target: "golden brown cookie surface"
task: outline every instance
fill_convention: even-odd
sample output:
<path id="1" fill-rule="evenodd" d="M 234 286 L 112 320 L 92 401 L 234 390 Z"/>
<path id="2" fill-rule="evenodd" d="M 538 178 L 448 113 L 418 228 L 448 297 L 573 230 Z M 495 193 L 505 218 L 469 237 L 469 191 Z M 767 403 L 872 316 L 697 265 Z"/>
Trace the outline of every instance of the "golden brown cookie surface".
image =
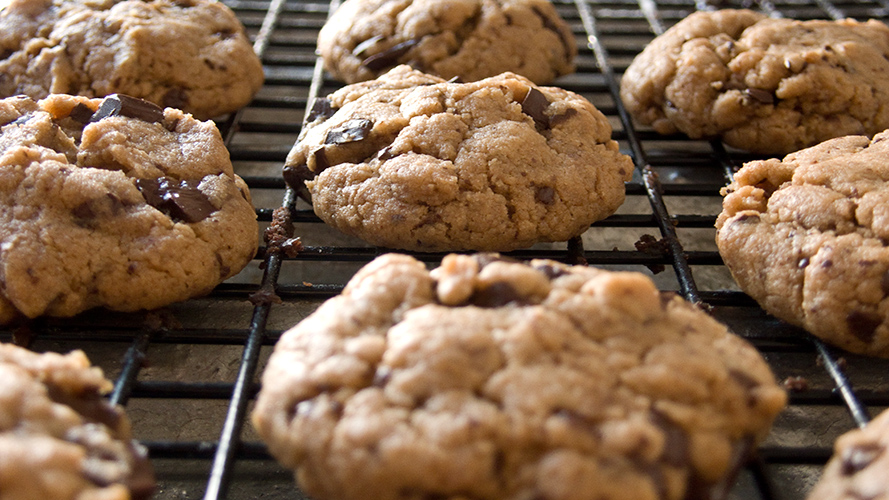
<path id="1" fill-rule="evenodd" d="M 96 306 L 125 311 L 154 308 L 204 294 L 246 266 L 257 250 L 258 228 L 247 185 L 235 173 L 216 126 L 211 122 L 201 122 L 173 108 L 162 109 L 146 101 L 114 94 L 101 100 L 55 94 L 37 103 L 26 96 L 0 100 L 0 277 L 0 319 L 7 321 L 20 313 L 31 318 L 42 315 L 69 316 Z"/>
<path id="2" fill-rule="evenodd" d="M 299 486 L 318 500 L 438 498 L 547 499 L 617 498 L 656 499 L 706 498 L 702 493 L 731 477 L 745 448 L 762 439 L 787 398 L 756 349 L 702 312 L 674 295 L 661 295 L 650 280 L 640 273 L 617 273 L 541 260 L 524 263 L 503 260 L 489 254 L 447 256 L 435 271 L 411 257 L 389 253 L 363 267 L 341 293 L 281 337 L 265 371 L 253 421 L 275 458 L 295 471 Z"/>
<path id="3" fill-rule="evenodd" d="M 296 188 L 306 179 L 316 214 L 334 227 L 378 246 L 425 251 L 491 250 L 506 251 L 545 241 L 565 241 L 584 232 L 592 222 L 610 216 L 625 200 L 624 182 L 630 179 L 634 167 L 629 157 L 620 153 L 606 117 L 582 96 L 555 87 L 538 87 L 521 77 L 509 73 L 469 84 L 453 83 L 400 66 L 376 80 L 350 85 L 315 103 L 313 117 L 286 160 L 285 177 Z"/>
<path id="4" fill-rule="evenodd" d="M 873 135 L 889 127 L 889 108 L 883 105 L 889 98 L 889 27 L 880 22 L 772 19 L 747 9 L 693 13 L 652 41 L 627 69 L 621 81 L 621 93 L 624 103 L 637 120 L 664 134 L 682 132 L 693 138 L 720 137 L 730 146 L 765 154 L 786 154 L 837 137 L 848 135 Z"/>
<path id="5" fill-rule="evenodd" d="M 237 110 L 246 105 L 264 82 L 263 69 L 248 39 L 243 26 L 230 9 L 221 2 L 205 0 L 97 0 L 14 0 L 0 10 L 0 98 L 23 94 L 39 100 L 50 94 L 69 94 L 96 97 L 119 93 L 147 99 L 163 107 L 174 107 L 193 114 L 201 120 Z"/>
<path id="6" fill-rule="evenodd" d="M 571 29 L 548 0 L 348 0 L 332 15 L 319 34 L 318 47 L 326 67 L 335 77 L 348 83 L 372 79 L 399 64 L 407 64 L 418 70 L 448 79 L 455 77 L 467 82 L 478 80 L 507 72 L 520 74 L 539 84 L 548 83 L 558 76 L 573 72 L 577 47 Z"/>

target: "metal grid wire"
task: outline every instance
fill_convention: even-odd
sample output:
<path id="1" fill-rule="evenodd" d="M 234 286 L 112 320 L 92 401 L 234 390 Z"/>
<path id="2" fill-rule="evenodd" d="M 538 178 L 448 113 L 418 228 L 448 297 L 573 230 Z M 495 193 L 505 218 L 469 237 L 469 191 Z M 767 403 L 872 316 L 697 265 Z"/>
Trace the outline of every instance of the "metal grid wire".
<path id="1" fill-rule="evenodd" d="M 137 437 L 148 447 L 160 482 L 156 499 L 301 498 L 291 476 L 271 459 L 249 424 L 249 412 L 265 359 L 282 332 L 341 290 L 348 278 L 366 262 L 385 251 L 338 234 L 319 221 L 310 208 L 286 189 L 280 174 L 284 159 L 299 132 L 308 101 L 342 86 L 325 75 L 314 53 L 317 34 L 335 4 L 309 0 L 224 0 L 244 22 L 266 69 L 266 84 L 250 106 L 218 123 L 229 148 L 236 170 L 250 185 L 263 230 L 279 206 L 288 209 L 305 249 L 292 259 L 263 247 L 249 268 L 205 297 L 140 315 L 91 311 L 70 319 L 37 319 L 25 327 L 0 332 L 0 340 L 12 340 L 38 351 L 82 349 L 117 382 L 110 399 L 127 407 Z M 694 141 L 682 136 L 661 136 L 634 125 L 618 99 L 619 78 L 631 60 L 652 38 L 697 9 L 753 8 L 775 16 L 803 19 L 889 18 L 889 0 L 613 0 L 601 2 L 554 0 L 561 15 L 572 27 L 580 52 L 577 72 L 554 83 L 585 96 L 609 117 L 622 150 L 632 156 L 638 171 L 627 186 L 628 200 L 615 215 L 593 225 L 581 240 L 568 244 L 540 245 L 510 254 L 519 258 L 550 258 L 567 262 L 581 256 L 592 266 L 640 271 L 651 275 L 660 288 L 679 291 L 686 299 L 697 302 L 760 350 L 780 380 L 797 378 L 788 409 L 778 418 L 772 433 L 740 474 L 728 498 L 793 500 L 804 498 L 831 452 L 832 441 L 840 434 L 864 423 L 889 403 L 889 362 L 837 352 L 764 313 L 751 299 L 737 289 L 715 249 L 713 224 L 722 204 L 719 192 L 736 168 L 754 157 L 725 149 L 719 142 Z M 442 254 L 413 254 L 434 266 Z M 662 244 L 637 247 L 636 242 L 648 239 Z"/>

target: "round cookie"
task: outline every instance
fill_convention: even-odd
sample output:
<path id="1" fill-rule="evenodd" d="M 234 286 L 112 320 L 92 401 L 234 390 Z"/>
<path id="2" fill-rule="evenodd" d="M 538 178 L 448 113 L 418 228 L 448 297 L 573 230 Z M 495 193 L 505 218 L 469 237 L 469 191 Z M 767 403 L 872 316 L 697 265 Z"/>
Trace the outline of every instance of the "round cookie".
<path id="1" fill-rule="evenodd" d="M 612 272 L 542 260 L 523 263 L 502 260 L 491 254 L 449 255 L 431 273 L 422 262 L 401 254 L 385 254 L 361 269 L 341 292 L 281 337 L 266 367 L 252 420 L 271 453 L 286 467 L 295 469 L 298 484 L 308 495 L 319 500 L 391 500 L 424 498 L 545 499 L 553 500 L 633 498 L 639 500 L 703 498 L 732 484 L 732 476 L 750 448 L 763 438 L 787 399 L 763 359 L 748 343 L 675 294 L 661 294 L 642 273 Z"/>
<path id="2" fill-rule="evenodd" d="M 23 94 L 39 100 L 50 94 L 67 94 L 102 97 L 116 92 L 146 99 L 165 107 L 175 107 L 205 119 L 234 111 L 246 105 L 264 82 L 263 68 L 247 37 L 243 26 L 232 11 L 220 1 L 203 0 L 10 0 L 0 11 L 0 98 Z"/>
<path id="3" fill-rule="evenodd" d="M 91 367 L 83 352 L 75 351 L 65 355 L 53 353 L 39 354 L 8 344 L 0 344 L 0 424 L 0 489 L 7 500 L 33 500 L 42 499 L 65 500 L 99 499 L 106 500 L 148 500 L 154 491 L 155 479 L 145 449 L 131 439 L 130 424 L 122 408 L 110 404 L 102 396 L 113 388 L 99 368 Z"/>
<path id="4" fill-rule="evenodd" d="M 622 100 L 636 120 L 664 134 L 682 132 L 695 139 L 719 137 L 729 146 L 764 154 L 785 154 L 837 137 L 849 135 L 873 135 L 889 127 L 889 107 L 883 105 L 889 98 L 889 27 L 876 20 L 861 22 L 849 19 L 839 21 L 772 19 L 746 9 L 693 13 L 651 42 L 627 69 L 621 81 Z"/>
<path id="5" fill-rule="evenodd" d="M 508 72 L 520 74 L 538 84 L 548 83 L 559 76 L 573 72 L 577 46 L 571 29 L 548 0 L 346 0 L 329 19 L 319 33 L 318 48 L 326 69 L 336 78 L 349 83 L 373 79 L 398 64 L 407 64 L 418 70 L 448 79 L 456 77 L 468 82 Z"/>
<path id="6" fill-rule="evenodd" d="M 736 174 L 732 183 L 724 190 L 723 210 L 716 222 L 718 248 L 726 264 L 742 289 L 771 314 L 806 329 L 825 341 L 853 352 L 889 358 L 889 247 L 889 144 L 889 130 L 871 140 L 864 136 L 837 138 L 787 156 L 783 160 L 773 159 L 749 162 Z"/>
<path id="7" fill-rule="evenodd" d="M 863 428 L 850 431 L 838 438 L 835 444 L 833 456 L 828 463 L 819 481 L 808 495 L 806 500 L 889 500 L 889 482 L 886 473 L 889 468 L 889 454 L 886 449 L 889 445 L 889 411 L 885 411 Z"/>
<path id="8" fill-rule="evenodd" d="M 564 241 L 583 233 L 591 223 L 611 215 L 625 200 L 624 182 L 630 180 L 634 166 L 629 157 L 620 153 L 606 118 L 582 96 L 558 88 L 538 87 L 520 76 L 508 73 L 469 84 L 453 83 L 400 66 L 378 79 L 348 86 L 315 102 L 306 127 L 285 161 L 284 177 L 296 189 L 309 189 L 315 213 L 332 226 L 377 246 L 423 251 L 493 250 L 504 251 L 529 246 L 540 241 Z"/>
<path id="9" fill-rule="evenodd" d="M 233 173 L 229 155 L 213 122 L 200 122 L 176 109 L 162 110 L 149 102 L 117 94 L 99 99 L 54 94 L 38 102 L 24 96 L 0 100 L 0 324 L 19 316 L 69 316 L 98 305 L 121 311 L 149 309 L 208 293 L 220 282 L 240 271 L 252 258 L 258 246 L 258 225 L 246 183 Z"/>

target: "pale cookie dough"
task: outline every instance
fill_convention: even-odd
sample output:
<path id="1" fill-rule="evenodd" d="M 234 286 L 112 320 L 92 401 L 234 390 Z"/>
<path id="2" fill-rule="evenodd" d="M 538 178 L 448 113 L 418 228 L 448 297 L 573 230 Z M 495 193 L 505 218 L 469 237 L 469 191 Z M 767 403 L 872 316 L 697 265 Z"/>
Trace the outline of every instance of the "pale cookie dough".
<path id="1" fill-rule="evenodd" d="M 254 257 L 258 242 L 258 225 L 246 183 L 233 173 L 229 155 L 213 122 L 201 122 L 173 108 L 162 109 L 148 102 L 117 94 L 101 99 L 54 95 L 38 102 L 24 96 L 0 100 L 0 324 L 19 316 L 69 316 L 96 306 L 123 311 L 155 308 L 207 293 L 223 280 L 240 271 Z"/>
<path id="2" fill-rule="evenodd" d="M 548 0 L 346 0 L 330 18 L 319 33 L 318 48 L 326 68 L 335 78 L 351 83 L 372 79 L 399 64 L 408 64 L 416 69 L 448 79 L 456 77 L 468 82 L 508 72 L 520 74 L 538 84 L 548 83 L 559 76 L 573 72 L 577 46 L 571 29 Z"/>
<path id="3" fill-rule="evenodd" d="M 834 139 L 783 158 L 748 162 L 724 191 L 723 210 L 716 222 L 718 248 L 726 264 L 742 289 L 771 314 L 806 329 L 825 341 L 853 352 L 889 357 L 889 223 L 889 135 L 889 131 L 877 135 L 872 141 L 863 135 Z"/>
<path id="4" fill-rule="evenodd" d="M 270 451 L 284 466 L 295 470 L 299 487 L 316 500 L 486 499 L 609 500 L 675 500 L 707 497 L 728 487 L 746 455 L 765 435 L 787 399 L 766 363 L 751 345 L 673 293 L 661 294 L 644 274 L 606 271 L 539 260 L 524 264 L 487 254 L 446 256 L 440 267 L 430 272 L 424 264 L 408 256 L 387 253 L 360 270 L 341 292 L 281 337 L 266 367 L 252 420 Z"/>
<path id="5" fill-rule="evenodd" d="M 243 26 L 232 11 L 221 2 L 208 0 L 6 0 L 0 6 L 0 98 L 23 94 L 39 100 L 50 94 L 72 94 L 99 98 L 116 92 L 146 99 L 162 106 L 179 108 L 203 120 L 234 111 L 246 105 L 262 85 L 264 78 L 262 66 L 247 37 Z"/>
<path id="6" fill-rule="evenodd" d="M 502 251 L 526 247 L 541 241 L 565 241 L 584 232 L 591 223 L 611 215 L 625 200 L 624 182 L 630 180 L 634 168 L 631 159 L 619 152 L 618 144 L 611 139 L 611 127 L 605 116 L 582 96 L 554 87 L 538 87 L 522 77 L 507 73 L 473 83 L 453 83 L 400 66 L 376 80 L 350 85 L 314 103 L 306 127 L 285 162 L 284 177 L 296 190 L 308 188 L 316 215 L 335 227 L 377 246 L 423 251 L 493 250 Z"/>
<path id="7" fill-rule="evenodd" d="M 807 500 L 889 500 L 889 452 L 889 411 L 885 411 L 863 428 L 851 431 L 839 437 L 835 443 L 833 456 L 827 465 L 820 480 L 808 495 Z"/>
<path id="8" fill-rule="evenodd" d="M 840 21 L 773 19 L 747 9 L 693 13 L 650 43 L 628 68 L 621 81 L 621 96 L 629 111 L 641 124 L 650 125 L 660 134 L 682 132 L 693 138 L 721 138 L 729 146 L 764 154 L 787 154 L 832 138 L 850 135 L 873 135 L 889 127 L 889 27 L 877 20 L 862 22 L 849 19 Z"/>
<path id="9" fill-rule="evenodd" d="M 8 344 L 0 344 L 0 483 L 0 495 L 5 500 L 148 500 L 154 491 L 155 481 L 145 448 L 131 439 L 130 424 L 122 408 L 112 405 L 102 396 L 113 388 L 99 368 L 91 367 L 83 352 L 75 351 L 65 355 L 53 353 L 39 354 Z"/>

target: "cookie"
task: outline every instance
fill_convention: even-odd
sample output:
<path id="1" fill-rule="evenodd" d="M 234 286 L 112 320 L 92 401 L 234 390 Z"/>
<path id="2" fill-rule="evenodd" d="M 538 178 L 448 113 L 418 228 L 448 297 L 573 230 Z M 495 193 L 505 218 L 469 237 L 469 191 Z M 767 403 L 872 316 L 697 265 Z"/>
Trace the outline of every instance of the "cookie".
<path id="1" fill-rule="evenodd" d="M 834 139 L 782 158 L 749 162 L 736 174 L 732 183 L 724 190 L 723 210 L 716 222 L 718 247 L 723 259 L 743 291 L 758 301 L 767 312 L 803 328 L 830 343 L 856 353 L 889 357 L 889 249 L 886 245 L 889 238 L 889 136 L 889 130 L 869 139 L 865 136 L 852 136 Z"/>
<path id="2" fill-rule="evenodd" d="M 12 0 L 0 8 L 0 98 L 23 94 L 39 100 L 50 94 L 69 94 L 97 97 L 120 93 L 146 99 L 165 107 L 176 107 L 204 119 L 234 111 L 246 105 L 262 85 L 264 78 L 262 66 L 247 37 L 243 26 L 232 11 L 221 2 L 205 0 Z"/>
<path id="3" fill-rule="evenodd" d="M 314 103 L 306 127 L 285 162 L 284 177 L 296 190 L 308 188 L 316 215 L 333 226 L 377 246 L 423 251 L 491 250 L 504 251 L 528 246 L 541 241 L 565 241 L 584 232 L 591 223 L 611 215 L 625 200 L 624 182 L 630 180 L 634 167 L 629 157 L 620 153 L 607 118 L 583 97 L 555 87 L 537 87 L 525 78 L 509 73 L 471 83 L 452 83 L 399 65 L 379 79 L 348 86 Z"/>
<path id="4" fill-rule="evenodd" d="M 494 76 L 504 72 L 513 72 L 522 75 L 538 84 L 546 84 L 559 76 L 573 72 L 577 46 L 571 29 L 548 0 L 346 0 L 325 23 L 318 36 L 318 50 L 328 71 L 338 80 L 353 83 L 372 79 L 399 64 L 407 64 L 418 70 L 448 79 L 456 77 L 468 82 Z"/>
<path id="5" fill-rule="evenodd" d="M 850 431 L 838 438 L 835 444 L 833 456 L 828 463 L 819 481 L 807 496 L 807 500 L 857 500 L 861 499 L 880 500 L 889 499 L 889 485 L 886 474 L 889 469 L 889 453 L 885 453 L 889 445 L 889 411 L 884 411 L 863 428 Z"/>
<path id="6" fill-rule="evenodd" d="M 122 408 L 111 404 L 102 396 L 113 388 L 99 368 L 92 367 L 83 352 L 75 351 L 65 355 L 53 353 L 39 354 L 8 344 L 0 344 L 0 378 L 3 382 L 0 398 L 0 489 L 7 500 L 33 500 L 42 499 L 65 500 L 94 499 L 112 500 L 149 499 L 154 490 L 154 477 L 145 448 L 132 440 L 129 422 Z"/>
<path id="7" fill-rule="evenodd" d="M 634 498 L 639 500 L 701 498 L 731 485 L 733 475 L 748 450 L 762 439 L 787 398 L 762 358 L 748 343 L 675 294 L 661 294 L 642 273 L 612 272 L 542 260 L 520 263 L 489 254 L 449 255 L 431 273 L 422 262 L 403 255 L 385 254 L 361 269 L 341 292 L 281 337 L 266 367 L 252 420 L 271 453 L 286 467 L 295 469 L 298 486 L 316 500 L 391 500 L 424 498 L 545 499 L 553 500 Z"/>
<path id="8" fill-rule="evenodd" d="M 149 309 L 208 293 L 220 282 L 240 271 L 254 256 L 258 242 L 258 225 L 246 183 L 233 173 L 229 156 L 214 122 L 201 122 L 174 108 L 162 109 L 146 101 L 118 94 L 99 99 L 54 94 L 38 102 L 24 96 L 0 100 L 0 324 L 20 316 L 69 316 L 96 306 L 122 311 Z"/>
<path id="9" fill-rule="evenodd" d="M 651 126 L 661 134 L 681 132 L 693 138 L 721 138 L 727 145 L 762 154 L 786 154 L 834 138 L 849 135 L 873 135 L 889 127 L 889 108 L 883 105 L 889 98 L 889 27 L 876 20 L 861 22 L 849 19 L 839 21 L 774 19 L 747 9 L 693 13 L 654 39 L 630 65 L 621 80 L 621 96 L 627 108 L 639 123 Z"/>

